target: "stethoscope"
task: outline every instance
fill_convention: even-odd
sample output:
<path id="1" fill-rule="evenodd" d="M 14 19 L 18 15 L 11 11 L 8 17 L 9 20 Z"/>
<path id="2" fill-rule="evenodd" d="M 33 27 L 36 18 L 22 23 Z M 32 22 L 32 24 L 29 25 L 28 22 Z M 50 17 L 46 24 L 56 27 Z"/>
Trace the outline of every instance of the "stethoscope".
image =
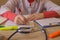
<path id="1" fill-rule="evenodd" d="M 20 30 L 22 29 L 20 28 L 18 29 L 11 35 L 9 37 L 7 40 L 9 40 L 17 33 L 21 33 L 26 34 L 31 32 L 26 32 L 25 30 L 25 32 Z M 40 27 L 42 29 L 38 31 L 42 31 L 42 34 L 43 32 L 45 36 L 45 40 L 48 40 L 48 38 L 46 30 L 44 28 Z M 40 24 L 38 22 L 34 21 L 36 23 L 40 26 Z M 29 29 L 28 27 L 27 29 Z"/>
<path id="2" fill-rule="evenodd" d="M 45 40 L 48 40 L 48 36 L 46 31 L 37 21 L 33 21 L 38 24 L 42 31 L 42 33 L 46 34 L 45 35 Z"/>

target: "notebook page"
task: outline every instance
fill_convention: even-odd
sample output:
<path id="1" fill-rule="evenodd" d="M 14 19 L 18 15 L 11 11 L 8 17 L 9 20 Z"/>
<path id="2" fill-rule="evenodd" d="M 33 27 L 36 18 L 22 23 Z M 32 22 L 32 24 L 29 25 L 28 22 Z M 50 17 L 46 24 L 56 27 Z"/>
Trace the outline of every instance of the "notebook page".
<path id="1" fill-rule="evenodd" d="M 56 18 L 45 18 L 47 19 L 36 20 L 42 27 L 46 26 L 50 26 L 50 24 L 54 25 L 58 25 L 59 24 L 60 26 L 60 19 Z"/>

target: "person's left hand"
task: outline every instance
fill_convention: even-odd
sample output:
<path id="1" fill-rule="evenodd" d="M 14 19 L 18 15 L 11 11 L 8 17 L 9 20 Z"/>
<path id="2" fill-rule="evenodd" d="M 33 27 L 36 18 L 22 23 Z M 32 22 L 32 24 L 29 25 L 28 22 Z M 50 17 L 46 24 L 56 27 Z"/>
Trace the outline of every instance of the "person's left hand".
<path id="1" fill-rule="evenodd" d="M 29 15 L 27 19 L 30 21 L 34 20 L 38 20 L 39 19 L 44 18 L 44 17 L 43 13 L 37 13 Z"/>
<path id="2" fill-rule="evenodd" d="M 30 21 L 39 19 L 40 15 L 39 17 L 39 14 L 32 14 L 28 16 L 28 20 Z"/>

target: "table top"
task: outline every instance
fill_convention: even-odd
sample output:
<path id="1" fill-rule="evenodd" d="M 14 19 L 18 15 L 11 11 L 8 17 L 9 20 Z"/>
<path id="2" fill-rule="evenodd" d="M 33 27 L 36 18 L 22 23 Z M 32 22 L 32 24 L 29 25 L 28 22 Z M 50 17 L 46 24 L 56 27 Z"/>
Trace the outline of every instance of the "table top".
<path id="1" fill-rule="evenodd" d="M 45 38 L 44 34 L 40 31 L 35 31 L 37 32 L 34 32 L 27 34 L 18 33 L 14 35 L 11 39 L 12 40 L 45 40 Z M 60 26 L 58 26 L 54 27 L 46 28 L 47 33 L 48 35 L 52 33 L 58 31 L 56 30 L 60 30 Z M 10 31 L 0 31 L 0 34 L 5 36 L 7 38 L 13 33 L 17 30 L 12 30 Z M 35 22 L 34 25 L 35 26 L 33 31 L 40 29 L 39 28 L 37 24 Z M 49 40 L 60 40 L 60 36 L 57 37 L 52 39 L 50 37 Z"/>

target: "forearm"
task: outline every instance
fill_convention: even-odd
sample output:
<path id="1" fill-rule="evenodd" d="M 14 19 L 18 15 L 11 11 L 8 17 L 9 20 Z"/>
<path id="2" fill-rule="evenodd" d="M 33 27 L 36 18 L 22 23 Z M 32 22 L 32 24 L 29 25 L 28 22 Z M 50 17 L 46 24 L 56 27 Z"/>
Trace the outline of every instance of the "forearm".
<path id="1" fill-rule="evenodd" d="M 40 13 L 36 15 L 35 18 L 40 19 L 44 18 L 44 13 Z"/>
<path id="2" fill-rule="evenodd" d="M 60 16 L 57 12 L 53 11 L 46 11 L 48 12 L 38 13 L 40 14 L 36 15 L 37 19 L 46 18 L 53 18 L 54 17 L 59 18 Z"/>
<path id="3" fill-rule="evenodd" d="M 41 13 L 36 13 L 29 16 L 28 19 L 29 21 L 42 19 L 43 18 L 51 18 L 56 17 L 60 17 L 60 16 L 57 12 L 53 11 L 49 11 Z"/>

